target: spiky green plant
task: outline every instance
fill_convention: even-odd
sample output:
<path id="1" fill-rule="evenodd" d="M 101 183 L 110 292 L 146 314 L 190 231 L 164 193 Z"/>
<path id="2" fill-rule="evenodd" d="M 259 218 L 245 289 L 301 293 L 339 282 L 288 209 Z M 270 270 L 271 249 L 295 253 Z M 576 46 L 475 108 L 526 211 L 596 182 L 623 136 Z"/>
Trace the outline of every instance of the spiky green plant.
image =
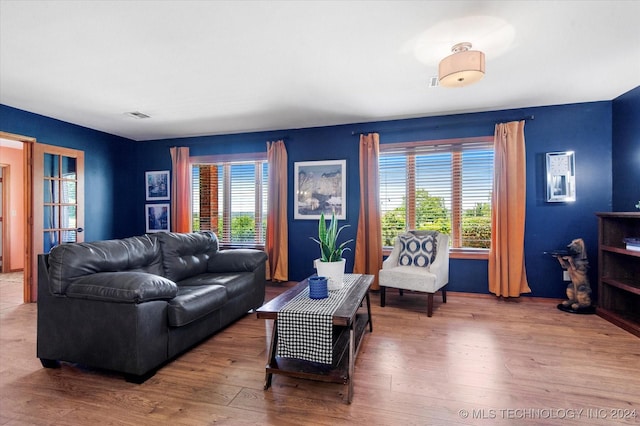
<path id="1" fill-rule="evenodd" d="M 341 260 L 343 251 L 351 249 L 345 246 L 354 240 L 352 239 L 348 240 L 338 245 L 337 241 L 341 231 L 350 225 L 344 225 L 338 228 L 338 224 L 334 213 L 332 213 L 331 221 L 327 229 L 325 218 L 323 213 L 321 213 L 318 229 L 318 239 L 311 237 L 310 238 L 319 244 L 321 251 L 321 256 L 320 260 L 323 262 L 336 262 Z"/>

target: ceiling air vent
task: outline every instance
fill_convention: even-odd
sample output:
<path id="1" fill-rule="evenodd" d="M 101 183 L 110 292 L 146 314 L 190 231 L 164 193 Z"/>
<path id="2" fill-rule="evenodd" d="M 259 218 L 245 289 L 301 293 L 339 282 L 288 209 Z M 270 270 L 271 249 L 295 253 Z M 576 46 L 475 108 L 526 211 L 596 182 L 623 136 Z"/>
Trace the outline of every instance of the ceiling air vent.
<path id="1" fill-rule="evenodd" d="M 150 116 L 140 112 L 136 111 L 134 112 L 130 112 L 124 113 L 130 117 L 137 119 L 145 119 L 150 118 Z"/>
<path id="2" fill-rule="evenodd" d="M 438 82 L 438 78 L 437 76 L 433 76 L 429 78 L 429 83 L 428 87 L 431 88 L 438 87 L 439 83 Z"/>

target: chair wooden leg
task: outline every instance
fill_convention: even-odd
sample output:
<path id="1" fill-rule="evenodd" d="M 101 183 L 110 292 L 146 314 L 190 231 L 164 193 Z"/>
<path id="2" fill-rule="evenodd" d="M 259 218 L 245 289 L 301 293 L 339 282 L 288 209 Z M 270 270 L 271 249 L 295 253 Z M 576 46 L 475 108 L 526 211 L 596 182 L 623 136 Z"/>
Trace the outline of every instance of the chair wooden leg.
<path id="1" fill-rule="evenodd" d="M 382 286 L 380 286 L 380 306 L 383 307 L 385 306 L 386 300 L 386 287 Z"/>
<path id="2" fill-rule="evenodd" d="M 446 291 L 443 287 L 441 290 L 442 293 L 442 297 L 443 303 L 446 303 Z"/>
<path id="3" fill-rule="evenodd" d="M 428 293 L 428 309 L 427 314 L 428 312 L 428 317 L 432 317 L 433 309 L 433 303 L 434 293 Z"/>

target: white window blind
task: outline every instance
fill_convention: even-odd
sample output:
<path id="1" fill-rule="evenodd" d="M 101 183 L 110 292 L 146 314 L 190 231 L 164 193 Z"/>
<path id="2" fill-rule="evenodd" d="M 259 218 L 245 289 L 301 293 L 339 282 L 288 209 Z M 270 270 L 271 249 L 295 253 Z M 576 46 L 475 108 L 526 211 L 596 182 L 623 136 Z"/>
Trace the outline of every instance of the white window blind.
<path id="1" fill-rule="evenodd" d="M 245 245 L 261 245 L 265 243 L 267 206 L 267 180 L 268 166 L 266 160 L 255 160 L 251 161 L 220 161 L 213 163 L 192 165 L 193 230 L 211 230 L 215 232 L 222 244 Z"/>
<path id="2" fill-rule="evenodd" d="M 435 230 L 451 235 L 452 248 L 488 248 L 491 236 L 491 194 L 493 182 L 493 137 L 389 144 L 380 145 L 380 190 L 383 246 L 391 247 L 397 235 L 410 229 Z"/>

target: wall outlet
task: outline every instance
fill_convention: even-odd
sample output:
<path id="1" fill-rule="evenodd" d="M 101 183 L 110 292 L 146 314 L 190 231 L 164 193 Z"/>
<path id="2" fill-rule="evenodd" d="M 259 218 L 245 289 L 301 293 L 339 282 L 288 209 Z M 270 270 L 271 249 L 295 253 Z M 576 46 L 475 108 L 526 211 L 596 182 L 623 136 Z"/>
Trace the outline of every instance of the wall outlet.
<path id="1" fill-rule="evenodd" d="M 570 275 L 568 271 L 564 270 L 566 271 L 563 271 L 563 281 L 571 281 Z"/>

